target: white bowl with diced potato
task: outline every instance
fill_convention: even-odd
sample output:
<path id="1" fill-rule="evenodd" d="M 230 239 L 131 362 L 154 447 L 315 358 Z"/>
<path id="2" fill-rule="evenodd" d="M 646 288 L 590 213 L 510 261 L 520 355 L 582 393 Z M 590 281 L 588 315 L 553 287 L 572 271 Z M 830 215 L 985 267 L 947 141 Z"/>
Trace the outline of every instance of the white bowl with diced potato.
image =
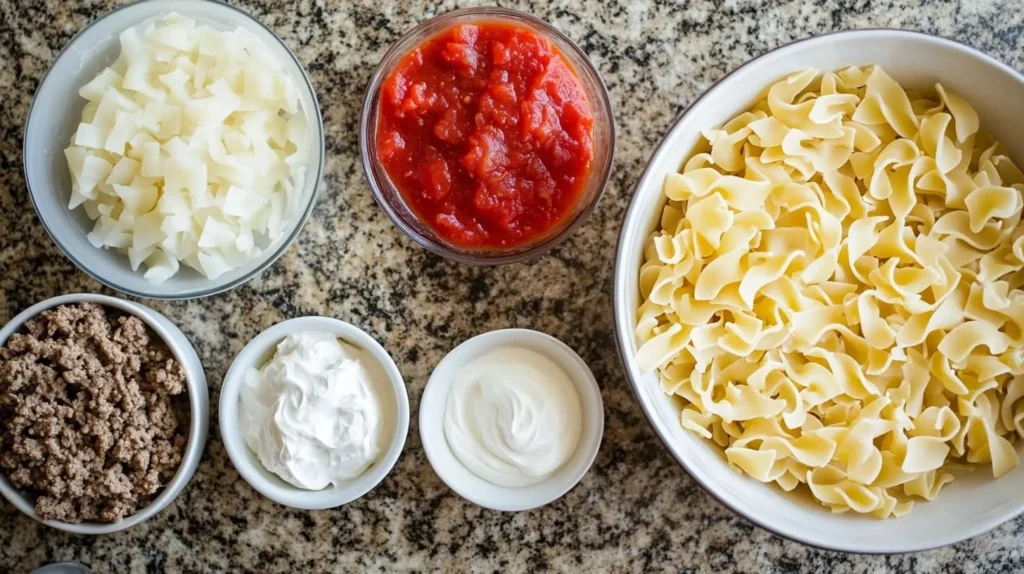
<path id="1" fill-rule="evenodd" d="M 39 85 L 25 126 L 24 169 L 30 195 L 41 222 L 62 252 L 89 276 L 121 292 L 150 298 L 179 299 L 207 296 L 236 287 L 268 268 L 290 246 L 313 209 L 324 164 L 324 131 L 316 95 L 298 59 L 274 33 L 246 13 L 227 4 L 205 0 L 142 0 L 122 6 L 91 23 L 66 46 Z M 160 67 L 161 45 L 181 43 L 167 67 Z M 120 60 L 122 52 L 138 54 L 141 41 L 147 58 Z M 166 33 L 159 39 L 146 30 L 153 26 Z M 238 61 L 251 61 L 250 70 L 238 70 Z M 203 30 L 236 34 L 223 43 L 224 36 Z M 122 35 L 132 28 L 140 33 Z"/>

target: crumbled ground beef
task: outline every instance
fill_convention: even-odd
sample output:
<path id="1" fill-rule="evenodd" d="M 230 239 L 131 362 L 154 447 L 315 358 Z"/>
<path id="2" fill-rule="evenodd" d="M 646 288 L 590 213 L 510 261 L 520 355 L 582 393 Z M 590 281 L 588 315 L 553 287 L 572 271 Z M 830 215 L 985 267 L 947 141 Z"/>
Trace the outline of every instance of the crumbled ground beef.
<path id="1" fill-rule="evenodd" d="M 0 466 L 14 485 L 37 495 L 36 512 L 41 518 L 72 522 L 116 522 L 148 505 L 179 468 L 187 441 L 187 400 L 184 371 L 164 343 L 151 333 L 142 320 L 95 304 L 85 303 L 56 307 L 27 322 L 22 333 L 14 334 L 0 350 Z"/>

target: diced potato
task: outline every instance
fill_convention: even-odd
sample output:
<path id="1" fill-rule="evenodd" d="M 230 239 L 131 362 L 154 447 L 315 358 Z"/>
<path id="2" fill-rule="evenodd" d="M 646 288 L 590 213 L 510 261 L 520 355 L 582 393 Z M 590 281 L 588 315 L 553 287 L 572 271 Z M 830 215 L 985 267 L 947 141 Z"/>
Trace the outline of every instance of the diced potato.
<path id="1" fill-rule="evenodd" d="M 199 248 L 203 249 L 220 248 L 234 243 L 237 236 L 234 230 L 226 224 L 219 221 L 213 217 L 209 217 L 206 221 L 201 235 L 198 241 Z"/>
<path id="2" fill-rule="evenodd" d="M 162 215 L 158 212 L 154 211 L 147 214 L 136 217 L 133 235 L 132 247 L 138 250 L 142 250 L 149 247 L 157 245 L 165 238 L 165 234 L 161 231 Z"/>
<path id="3" fill-rule="evenodd" d="M 100 100 L 109 87 L 110 88 L 123 84 L 123 77 L 108 67 L 103 70 L 98 76 L 84 86 L 79 91 L 79 95 L 83 98 L 92 102 L 96 102 Z"/>
<path id="4" fill-rule="evenodd" d="M 195 225 L 191 217 L 186 214 L 180 213 L 175 213 L 165 217 L 161 225 L 161 230 L 170 237 L 181 233 L 191 232 L 195 229 Z"/>
<path id="5" fill-rule="evenodd" d="M 134 91 L 153 99 L 161 101 L 165 100 L 167 96 L 166 91 L 153 84 L 152 77 L 152 68 L 148 63 L 133 63 L 129 65 L 125 75 L 125 80 L 123 86 L 125 89 Z"/>
<path id="6" fill-rule="evenodd" d="M 120 156 L 124 156 L 126 146 L 141 130 L 139 113 L 134 112 L 117 111 L 116 119 L 112 129 L 107 137 L 103 147 L 106 151 Z"/>
<path id="7" fill-rule="evenodd" d="M 68 162 L 70 172 L 74 183 L 77 184 L 79 175 L 82 171 L 85 159 L 89 155 L 87 150 L 85 148 L 76 146 L 71 146 L 65 149 L 65 157 Z"/>
<path id="8" fill-rule="evenodd" d="M 173 12 L 156 22 L 126 30 L 119 36 L 121 51 L 116 61 L 78 91 L 86 101 L 81 121 L 65 154 L 71 176 L 68 209 L 82 207 L 95 224 L 87 239 L 98 248 L 115 248 L 125 253 L 133 270 L 144 266 L 146 279 L 158 282 L 173 277 L 183 263 L 214 279 L 260 255 L 257 236 L 273 239 L 282 233 L 296 204 L 308 161 L 308 122 L 298 105 L 298 90 L 269 45 L 244 30 L 223 32 Z"/>
<path id="9" fill-rule="evenodd" d="M 176 69 L 158 77 L 160 83 L 167 88 L 169 95 L 169 100 L 177 102 L 185 102 L 189 100 L 191 96 L 187 88 L 190 78 L 186 73 L 180 69 Z"/>
<path id="10" fill-rule="evenodd" d="M 249 190 L 235 186 L 231 186 L 228 190 L 224 200 L 223 208 L 225 213 L 246 220 L 250 220 L 266 203 L 268 199 L 267 196 L 256 194 Z"/>
<path id="11" fill-rule="evenodd" d="M 106 183 L 112 185 L 126 185 L 130 184 L 132 180 L 139 172 L 141 168 L 141 162 L 125 156 L 120 158 L 114 165 L 110 174 L 106 180 Z"/>
<path id="12" fill-rule="evenodd" d="M 90 198 L 80 193 L 77 189 L 73 189 L 71 195 L 69 202 L 68 208 L 72 210 L 76 208 L 80 205 L 85 204 Z"/>
<path id="13" fill-rule="evenodd" d="M 144 275 L 144 278 L 154 283 L 162 283 L 178 272 L 179 268 L 179 263 L 177 259 L 168 256 L 164 251 L 157 249 L 146 259 L 147 270 Z"/>
<path id="14" fill-rule="evenodd" d="M 163 158 L 160 145 L 156 140 L 144 143 L 142 147 L 141 175 L 148 177 L 164 177 Z"/>
<path id="15" fill-rule="evenodd" d="M 117 195 L 122 201 L 124 206 L 124 210 L 130 213 L 139 215 L 147 213 L 153 210 L 158 198 L 158 191 L 156 187 L 148 182 L 141 178 L 135 178 L 130 185 L 113 185 L 114 189 Z"/>
<path id="16" fill-rule="evenodd" d="M 215 252 L 209 252 L 200 250 L 198 256 L 200 265 L 204 274 L 210 279 L 214 279 L 227 272 L 232 268 L 228 263 L 223 256 Z"/>
<path id="17" fill-rule="evenodd" d="M 158 27 L 148 36 L 154 43 L 165 45 L 177 52 L 192 52 L 196 47 L 196 36 L 192 33 L 195 26 L 195 21 L 172 13 L 162 20 L 168 25 Z"/>
<path id="18" fill-rule="evenodd" d="M 113 166 L 108 162 L 100 158 L 93 155 L 87 155 L 84 159 L 82 163 L 81 169 L 75 179 L 78 184 L 80 193 L 91 199 L 95 199 L 96 195 L 95 190 L 98 183 L 106 180 L 112 170 Z"/>
<path id="19" fill-rule="evenodd" d="M 107 133 L 94 124 L 80 123 L 73 140 L 74 145 L 89 148 L 98 149 L 103 148 L 107 137 Z"/>
<path id="20" fill-rule="evenodd" d="M 224 147 L 231 153 L 243 153 L 251 149 L 251 140 L 244 132 L 238 129 L 232 129 L 224 132 L 223 139 Z"/>
<path id="21" fill-rule="evenodd" d="M 129 261 L 133 271 L 138 270 L 139 266 L 154 252 L 156 248 L 154 245 L 145 249 L 139 250 L 129 247 L 127 251 L 129 257 Z"/>

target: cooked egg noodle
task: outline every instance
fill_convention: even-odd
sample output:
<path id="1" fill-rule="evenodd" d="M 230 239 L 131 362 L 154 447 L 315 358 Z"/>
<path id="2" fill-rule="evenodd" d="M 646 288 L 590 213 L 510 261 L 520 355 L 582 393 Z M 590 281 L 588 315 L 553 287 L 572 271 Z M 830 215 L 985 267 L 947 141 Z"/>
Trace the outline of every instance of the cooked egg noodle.
<path id="1" fill-rule="evenodd" d="M 647 243 L 639 280 L 642 302 L 637 315 L 638 363 L 644 371 L 658 370 L 664 392 L 682 397 L 681 426 L 721 446 L 729 463 L 746 474 L 789 491 L 801 485 L 833 512 L 855 511 L 885 518 L 908 513 L 915 499 L 933 499 L 952 478 L 955 463 L 989 466 L 997 478 L 1019 464 L 1013 443 L 1024 435 L 1024 230 L 1020 224 L 1024 175 L 991 137 L 979 131 L 978 115 L 964 99 L 939 85 L 931 98 L 904 89 L 877 66 L 820 73 L 813 69 L 795 73 L 771 87 L 766 98 L 719 129 L 703 131 L 704 143 L 678 173 L 668 174 L 664 184 L 665 204 L 659 227 Z"/>

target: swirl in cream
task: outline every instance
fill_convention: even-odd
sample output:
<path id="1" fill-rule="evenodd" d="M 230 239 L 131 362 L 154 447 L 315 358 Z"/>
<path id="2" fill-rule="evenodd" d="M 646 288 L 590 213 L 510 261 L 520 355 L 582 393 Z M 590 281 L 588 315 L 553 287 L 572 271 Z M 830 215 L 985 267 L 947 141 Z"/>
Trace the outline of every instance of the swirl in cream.
<path id="1" fill-rule="evenodd" d="M 333 333 L 303 332 L 290 335 L 278 344 L 274 357 L 262 369 L 249 371 L 240 398 L 240 419 L 244 440 L 266 469 L 298 488 L 317 490 L 357 477 L 378 459 L 383 450 L 384 430 L 387 426 L 380 391 L 380 383 L 366 367 L 360 350 L 341 341 Z"/>
<path id="2" fill-rule="evenodd" d="M 573 455 L 580 437 L 582 424 L 582 405 L 574 384 L 559 366 L 542 354 L 522 348 L 498 348 L 476 357 L 455 374 L 448 397 L 444 419 L 444 431 L 447 442 L 457 459 L 474 474 L 496 485 L 508 487 L 524 487 L 539 483 L 549 477 Z"/>

